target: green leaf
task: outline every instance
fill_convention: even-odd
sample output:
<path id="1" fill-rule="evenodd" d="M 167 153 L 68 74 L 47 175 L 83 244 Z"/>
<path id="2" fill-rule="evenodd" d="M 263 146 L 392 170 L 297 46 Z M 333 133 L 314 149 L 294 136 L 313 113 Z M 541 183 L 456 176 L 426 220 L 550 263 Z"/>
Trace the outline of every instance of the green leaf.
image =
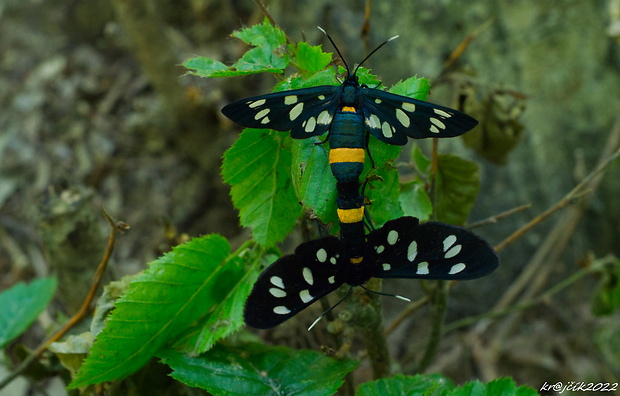
<path id="1" fill-rule="evenodd" d="M 424 221 L 429 220 L 433 210 L 431 201 L 426 191 L 424 182 L 417 177 L 415 180 L 402 185 L 400 191 L 399 200 L 405 216 L 412 216 Z"/>
<path id="2" fill-rule="evenodd" d="M 148 269 L 132 282 L 124 295 L 117 300 L 115 309 L 107 320 L 106 326 L 97 336 L 97 340 L 83 366 L 69 388 L 81 387 L 91 384 L 123 378 L 139 369 L 163 346 L 222 301 L 236 284 L 243 278 L 244 273 L 236 264 L 228 265 L 224 262 L 231 250 L 226 239 L 214 234 L 203 237 L 194 239 L 185 244 L 177 246 L 173 250 L 150 264 Z"/>
<path id="3" fill-rule="evenodd" d="M 28 286 L 21 281 L 0 294 L 0 347 L 3 347 L 26 330 L 48 305 L 55 292 L 57 282 L 55 278 L 44 278 L 33 280 Z"/>
<path id="4" fill-rule="evenodd" d="M 322 50 L 321 45 L 316 46 L 312 46 L 305 42 L 299 42 L 296 47 L 290 44 L 290 52 L 295 54 L 293 60 L 302 73 L 303 77 L 308 77 L 324 69 L 331 61 L 332 57 L 332 53 L 324 53 Z"/>
<path id="5" fill-rule="evenodd" d="M 509 378 L 500 378 L 485 384 L 479 381 L 468 382 L 447 395 L 456 396 L 494 396 L 498 395 L 505 396 L 537 396 L 539 392 L 529 387 L 523 386 L 517 387 L 513 379 Z"/>
<path id="6" fill-rule="evenodd" d="M 191 70 L 189 73 L 195 75 L 202 77 L 225 77 L 230 75 L 234 75 L 234 73 L 228 71 L 228 67 L 224 64 L 218 61 L 209 58 L 203 57 L 197 57 L 188 60 L 182 64 L 184 67 Z"/>
<path id="7" fill-rule="evenodd" d="M 430 88 L 429 80 L 422 78 L 418 78 L 415 76 L 402 81 L 401 81 L 394 85 L 389 91 L 392 93 L 409 97 L 420 100 L 426 101 Z"/>
<path id="8" fill-rule="evenodd" d="M 417 145 L 414 145 L 411 154 L 412 160 L 414 164 L 418 171 L 424 174 L 428 173 L 430 166 L 431 162 L 421 151 Z"/>
<path id="9" fill-rule="evenodd" d="M 338 221 L 336 209 L 337 207 L 336 197 L 337 199 L 336 180 L 331 171 L 328 155 L 329 156 L 328 143 L 320 144 L 316 144 L 319 139 L 305 139 L 301 140 L 294 140 L 292 152 L 293 159 L 292 172 L 293 182 L 297 196 L 307 210 L 312 209 L 319 219 L 325 224 L 332 222 L 337 223 Z"/>
<path id="10" fill-rule="evenodd" d="M 295 194 L 291 180 L 291 154 L 288 148 L 291 144 L 291 140 L 286 133 L 271 133 L 265 129 L 245 129 L 231 148 L 225 152 L 222 168 L 222 175 L 225 181 L 231 185 L 231 196 L 235 207 L 240 210 L 240 223 L 245 227 L 251 227 L 254 239 L 262 246 L 269 247 L 282 240 L 293 228 L 297 218 L 301 216 L 302 209 Z"/>
<path id="11" fill-rule="evenodd" d="M 265 72 L 265 71 L 282 73 L 284 68 L 288 65 L 288 56 L 280 53 L 278 48 L 286 43 L 286 38 L 284 32 L 278 28 L 271 25 L 266 17 L 264 22 L 242 30 L 233 33 L 232 36 L 238 38 L 255 47 L 246 53 L 230 68 L 245 74 Z"/>
<path id="12" fill-rule="evenodd" d="M 294 350 L 284 347 L 273 347 L 255 343 L 236 347 L 216 346 L 210 351 L 196 358 L 192 358 L 172 350 L 165 351 L 160 357 L 173 369 L 172 377 L 190 386 L 204 389 L 213 394 L 222 396 L 275 395 L 333 395 L 343 383 L 343 377 L 358 365 L 357 361 L 347 360 L 339 361 L 325 356 L 318 352 L 306 350 Z"/>
<path id="13" fill-rule="evenodd" d="M 443 154 L 438 156 L 438 168 L 436 186 L 437 192 L 437 196 L 435 208 L 438 221 L 456 225 L 463 225 L 473 207 L 475 200 L 480 188 L 480 181 L 478 165 L 474 162 L 468 161 L 454 155 L 448 154 Z"/>
<path id="14" fill-rule="evenodd" d="M 179 336 L 175 343 L 174 348 L 194 356 L 211 349 L 217 340 L 225 338 L 243 326 L 243 313 L 245 302 L 259 274 L 258 267 L 261 260 L 265 261 L 265 267 L 275 260 L 275 256 L 268 261 L 264 258 L 265 251 L 261 249 L 255 249 L 251 252 L 243 251 L 242 256 L 251 256 L 244 259 L 236 257 L 229 261 L 227 265 L 232 265 L 241 273 L 246 272 L 231 288 L 225 288 L 221 293 L 226 296 L 213 306 L 209 315 L 203 318 L 195 325 Z M 244 262 L 252 262 L 247 271 L 242 270 L 246 267 Z"/>
<path id="15" fill-rule="evenodd" d="M 399 374 L 394 377 L 371 381 L 361 384 L 356 391 L 356 396 L 380 396 L 395 395 L 412 396 L 416 395 L 425 396 L 444 395 L 454 388 L 454 386 L 451 381 L 439 375 L 425 375 L 407 376 Z"/>
<path id="16" fill-rule="evenodd" d="M 597 316 L 603 316 L 610 315 L 620 308 L 620 260 L 617 260 L 601 267 L 599 282 L 592 296 L 591 305 L 592 313 Z"/>
<path id="17" fill-rule="evenodd" d="M 369 177 L 370 182 L 368 182 L 365 190 L 365 194 L 370 201 L 370 205 L 366 205 L 373 221 L 374 227 L 380 227 L 387 221 L 403 216 L 403 212 L 399 200 L 399 178 L 398 171 L 388 164 L 378 168 L 374 169 Z"/>
<path id="18" fill-rule="evenodd" d="M 324 85 L 340 85 L 335 76 L 335 71 L 333 68 L 329 68 L 316 73 L 307 79 L 297 75 L 290 77 L 276 85 L 273 92 L 279 92 L 288 90 L 299 89 Z"/>
<path id="19" fill-rule="evenodd" d="M 400 374 L 390 378 L 386 378 L 364 383 L 359 386 L 356 392 L 356 396 L 381 396 L 392 395 L 415 396 L 532 396 L 539 394 L 533 389 L 525 386 L 517 387 L 513 379 L 507 378 L 496 379 L 486 384 L 479 381 L 473 381 L 468 383 L 461 387 L 455 387 L 453 383 L 448 379 L 437 374 L 433 375 L 427 375 L 405 376 Z"/>

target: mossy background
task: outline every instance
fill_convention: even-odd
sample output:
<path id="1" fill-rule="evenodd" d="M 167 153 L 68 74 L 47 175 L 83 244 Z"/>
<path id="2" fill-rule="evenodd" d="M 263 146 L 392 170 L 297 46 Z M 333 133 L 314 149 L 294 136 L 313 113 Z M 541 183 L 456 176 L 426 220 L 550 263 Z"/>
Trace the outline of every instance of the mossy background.
<path id="1" fill-rule="evenodd" d="M 135 272 L 187 236 L 217 232 L 240 244 L 249 234 L 240 229 L 219 169 L 221 155 L 234 141 L 240 129 L 220 115 L 220 108 L 234 99 L 268 91 L 275 81 L 267 75 L 225 80 L 190 78 L 178 64 L 197 54 L 232 63 L 246 48 L 228 36 L 235 29 L 261 21 L 264 16 L 252 1 L 172 1 L 5 1 L 0 4 L 0 253 L 1 289 L 19 281 L 54 273 L 73 286 L 60 285 L 62 308 L 72 312 L 83 291 L 73 285 L 89 284 L 105 242 L 106 224 L 98 209 L 101 203 L 113 216 L 130 224 L 133 229 L 117 243 L 112 271 L 114 277 Z M 268 1 L 269 12 L 294 41 L 303 39 L 333 51 L 316 26 L 328 30 L 350 65 L 360 60 L 376 45 L 397 33 L 401 37 L 383 48 L 367 63 L 387 86 L 415 74 L 431 79 L 430 101 L 454 107 L 454 81 L 465 75 L 473 82 L 469 92 L 481 94 L 497 88 L 517 92 L 524 97 L 521 138 L 502 166 L 491 163 L 465 147 L 461 139 L 440 142 L 440 150 L 476 160 L 482 167 L 482 188 L 470 221 L 476 221 L 528 202 L 533 207 L 493 225 L 475 230 L 494 244 L 562 198 L 597 162 L 620 111 L 620 4 L 619 0 L 574 1 L 375 1 L 371 5 L 369 42 L 360 37 L 365 5 L 363 1 Z M 459 381 L 474 377 L 486 380 L 510 374 L 519 382 L 538 388 L 546 381 L 602 381 L 620 370 L 613 345 L 601 350 L 600 338 L 618 326 L 618 317 L 597 319 L 588 312 L 594 278 L 581 282 L 543 306 L 525 312 L 508 331 L 488 334 L 481 349 L 455 335 L 444 340 L 440 361 L 433 367 Z M 587 206 L 579 207 L 582 217 L 561 252 L 547 281 L 551 286 L 575 271 L 590 251 L 597 256 L 620 252 L 619 166 L 615 162 Z M 567 212 L 563 210 L 502 252 L 502 266 L 492 276 L 455 288 L 449 311 L 450 317 L 479 313 L 493 306 Z M 390 338 L 395 355 L 406 356 L 425 337 L 424 312 Z M 448 56 L 467 36 L 491 19 L 491 23 L 468 47 L 447 79 L 436 81 Z M 42 332 L 29 332 L 22 342 L 35 346 Z M 400 310 L 393 301 L 385 301 L 388 318 Z M 140 42 L 138 22 L 148 26 L 150 35 Z M 80 261 L 53 267 L 59 258 Z M 69 237 L 61 242 L 52 236 L 60 230 Z M 313 339 L 295 343 L 313 346 Z"/>

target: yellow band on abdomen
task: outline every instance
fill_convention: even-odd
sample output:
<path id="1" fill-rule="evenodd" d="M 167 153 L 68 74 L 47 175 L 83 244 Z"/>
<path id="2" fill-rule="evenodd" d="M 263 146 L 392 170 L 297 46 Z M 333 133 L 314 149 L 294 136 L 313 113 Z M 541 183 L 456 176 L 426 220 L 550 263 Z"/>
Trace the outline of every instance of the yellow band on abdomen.
<path id="1" fill-rule="evenodd" d="M 352 162 L 363 163 L 365 158 L 365 152 L 363 148 L 338 148 L 334 149 L 331 149 L 329 155 L 329 160 L 330 164 L 337 163 L 348 162 Z"/>
<path id="2" fill-rule="evenodd" d="M 349 209 L 337 209 L 337 214 L 340 222 L 349 224 L 351 223 L 355 223 L 359 222 L 363 220 L 364 212 L 364 207 L 359 208 Z"/>
<path id="3" fill-rule="evenodd" d="M 347 106 L 343 106 L 342 108 L 342 112 L 350 112 L 354 113 L 356 112 L 356 108 L 354 107 Z"/>

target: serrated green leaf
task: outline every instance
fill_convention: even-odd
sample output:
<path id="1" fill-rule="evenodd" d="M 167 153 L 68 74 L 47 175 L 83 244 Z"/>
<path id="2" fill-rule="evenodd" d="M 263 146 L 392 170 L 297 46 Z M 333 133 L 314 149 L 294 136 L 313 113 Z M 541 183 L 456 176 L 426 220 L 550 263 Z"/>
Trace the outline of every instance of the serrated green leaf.
<path id="1" fill-rule="evenodd" d="M 209 58 L 203 57 L 197 57 L 190 59 L 183 63 L 184 68 L 192 70 L 188 73 L 202 77 L 223 77 L 227 76 L 228 71 L 228 67 L 224 64 L 218 61 Z"/>
<path id="2" fill-rule="evenodd" d="M 443 154 L 438 156 L 438 166 L 436 186 L 437 192 L 437 197 L 435 207 L 438 221 L 456 225 L 463 225 L 465 222 L 474 204 L 480 188 L 479 166 L 474 162 L 468 161 L 454 155 L 448 154 Z"/>
<path id="3" fill-rule="evenodd" d="M 296 76 L 292 76 L 277 84 L 273 92 L 279 92 L 288 90 L 299 89 L 324 85 L 340 85 L 335 76 L 335 71 L 333 68 L 329 68 L 316 73 L 307 79 L 297 75 Z"/>
<path id="4" fill-rule="evenodd" d="M 316 46 L 312 46 L 305 42 L 299 42 L 296 47 L 290 44 L 290 52 L 295 54 L 293 60 L 302 73 L 303 77 L 308 77 L 324 69 L 331 61 L 332 57 L 332 53 L 324 53 L 322 50 L 321 45 Z"/>
<path id="5" fill-rule="evenodd" d="M 69 388 L 74 388 L 122 378 L 138 370 L 164 345 L 173 340 L 176 336 L 209 311 L 211 307 L 221 302 L 226 295 L 242 278 L 244 273 L 234 266 L 227 266 L 224 262 L 231 250 L 226 239 L 214 234 L 203 237 L 194 239 L 185 244 L 177 246 L 173 250 L 150 264 L 148 269 L 132 282 L 126 293 L 117 300 L 115 309 L 107 320 L 106 327 L 99 333 L 90 354 Z"/>
<path id="6" fill-rule="evenodd" d="M 282 73 L 284 68 L 288 65 L 288 55 L 280 53 L 278 48 L 286 43 L 286 38 L 284 32 L 278 28 L 271 25 L 266 17 L 264 22 L 242 30 L 233 33 L 232 36 L 238 38 L 255 47 L 246 53 L 230 68 L 244 74 L 267 72 L 273 72 Z"/>
<path id="7" fill-rule="evenodd" d="M 293 156 L 292 177 L 296 194 L 306 209 L 312 209 L 319 219 L 325 224 L 338 221 L 336 212 L 337 204 L 336 200 L 337 196 L 336 181 L 330 169 L 328 143 L 320 144 L 316 144 L 317 140 L 313 139 L 293 140 L 292 158 Z"/>
<path id="8" fill-rule="evenodd" d="M 425 375 L 407 376 L 400 374 L 393 377 L 381 379 L 364 383 L 359 386 L 355 394 L 357 396 L 384 396 L 391 395 L 414 396 L 432 396 L 447 395 L 454 387 L 451 381 L 439 375 Z"/>
<path id="9" fill-rule="evenodd" d="M 389 91 L 392 93 L 409 97 L 420 100 L 426 101 L 428 94 L 430 90 L 430 84 L 428 79 L 422 78 L 418 78 L 415 76 L 402 81 L 400 81 L 392 87 Z"/>
<path id="10" fill-rule="evenodd" d="M 302 215 L 302 208 L 299 204 L 291 180 L 291 154 L 288 148 L 291 144 L 290 139 L 286 133 L 278 133 L 263 129 L 245 129 L 231 148 L 225 152 L 222 168 L 222 175 L 226 183 L 231 184 L 231 196 L 234 204 L 240 211 L 240 222 L 245 227 L 251 227 L 254 239 L 262 246 L 269 247 L 282 240 L 293 228 L 297 219 Z"/>
<path id="11" fill-rule="evenodd" d="M 274 51 L 277 47 L 286 43 L 286 36 L 282 30 L 270 24 L 269 20 L 266 17 L 261 24 L 257 24 L 232 33 L 232 36 L 241 40 L 250 45 L 258 47 L 266 47 L 268 51 Z"/>
<path id="12" fill-rule="evenodd" d="M 476 381 L 469 382 L 450 393 L 447 395 L 454 396 L 494 396 L 498 395 L 505 396 L 535 396 L 539 394 L 534 389 L 525 386 L 517 387 L 513 379 L 509 378 L 502 378 L 491 381 L 486 384 L 476 380 Z"/>
<path id="13" fill-rule="evenodd" d="M 424 182 L 417 178 L 414 181 L 402 184 L 400 192 L 399 200 L 405 216 L 412 216 L 424 221 L 429 220 L 433 210 L 432 203 L 426 191 Z"/>
<path id="14" fill-rule="evenodd" d="M 217 340 L 222 339 L 237 331 L 244 323 L 243 316 L 244 304 L 259 274 L 257 268 L 260 260 L 256 258 L 249 258 L 254 261 L 247 271 L 243 271 L 245 261 L 239 256 L 226 263 L 235 267 L 237 272 L 246 273 L 236 283 L 233 287 L 221 291 L 223 298 L 211 308 L 210 314 L 202 319 L 195 325 L 179 336 L 174 345 L 176 349 L 194 356 L 211 349 Z M 265 250 L 257 249 L 255 253 L 262 254 Z"/>
<path id="15" fill-rule="evenodd" d="M 358 362 L 350 360 L 338 361 L 314 351 L 304 350 L 294 350 L 284 347 L 273 347 L 260 344 L 249 344 L 239 347 L 229 347 L 217 345 L 210 351 L 196 358 L 192 358 L 172 350 L 165 351 L 160 357 L 173 369 L 172 377 L 190 386 L 204 389 L 215 395 L 224 396 L 244 396 L 255 395 L 259 396 L 276 395 L 333 395 L 343 383 L 343 377 L 357 366 Z"/>
<path id="16" fill-rule="evenodd" d="M 0 347 L 3 347 L 26 330 L 47 306 L 53 296 L 56 289 L 57 283 L 56 278 L 43 278 L 34 280 L 28 285 L 20 282 L 11 287 L 0 294 Z"/>
<path id="17" fill-rule="evenodd" d="M 359 83 L 363 85 L 367 85 L 371 87 L 374 87 L 381 84 L 381 82 L 376 75 L 372 74 L 368 68 L 361 67 L 357 70 L 356 75 L 359 79 Z M 343 66 L 338 66 L 339 73 L 342 75 L 346 75 L 347 71 Z M 351 70 L 352 74 L 354 70 Z"/>
<path id="18" fill-rule="evenodd" d="M 399 178 L 398 171 L 388 164 L 374 170 L 369 178 L 372 181 L 368 182 L 365 190 L 365 194 L 371 202 L 367 207 L 375 227 L 381 227 L 385 222 L 403 216 L 403 212 L 399 200 Z"/>

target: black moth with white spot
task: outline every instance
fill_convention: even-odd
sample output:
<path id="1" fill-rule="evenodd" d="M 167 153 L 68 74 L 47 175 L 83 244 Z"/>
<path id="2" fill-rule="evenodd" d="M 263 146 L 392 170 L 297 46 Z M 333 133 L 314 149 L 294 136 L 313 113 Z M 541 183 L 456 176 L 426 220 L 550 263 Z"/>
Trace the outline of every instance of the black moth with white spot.
<path id="1" fill-rule="evenodd" d="M 322 297 L 346 283 L 352 286 L 362 285 L 372 277 L 385 278 L 417 278 L 455 280 L 473 279 L 487 275 L 499 266 L 499 257 L 488 243 L 470 231 L 463 228 L 437 222 L 420 223 L 415 217 L 403 217 L 388 222 L 381 228 L 370 232 L 367 237 L 363 262 L 353 265 L 343 252 L 340 240 L 332 236 L 303 243 L 297 247 L 294 254 L 280 258 L 265 270 L 258 278 L 245 304 L 244 319 L 247 325 L 256 328 L 271 328 L 289 319 Z"/>
<path id="2" fill-rule="evenodd" d="M 391 93 L 359 83 L 356 73 L 361 64 L 371 55 L 392 38 L 379 46 L 360 63 L 352 74 L 345 61 L 347 75 L 342 84 L 337 86 L 329 85 L 273 93 L 242 99 L 229 104 L 222 109 L 222 113 L 230 119 L 245 127 L 256 128 L 267 128 L 280 131 L 290 131 L 291 136 L 296 139 L 304 139 L 330 132 L 330 138 L 341 131 L 332 129 L 332 124 L 338 125 L 338 121 L 342 114 L 352 112 L 360 115 L 360 122 L 354 125 L 355 135 L 347 138 L 352 140 L 350 147 L 365 147 L 366 131 L 384 143 L 395 145 L 403 145 L 407 143 L 407 137 L 416 138 L 442 138 L 459 136 L 476 126 L 478 122 L 471 117 L 454 109 Z"/>

